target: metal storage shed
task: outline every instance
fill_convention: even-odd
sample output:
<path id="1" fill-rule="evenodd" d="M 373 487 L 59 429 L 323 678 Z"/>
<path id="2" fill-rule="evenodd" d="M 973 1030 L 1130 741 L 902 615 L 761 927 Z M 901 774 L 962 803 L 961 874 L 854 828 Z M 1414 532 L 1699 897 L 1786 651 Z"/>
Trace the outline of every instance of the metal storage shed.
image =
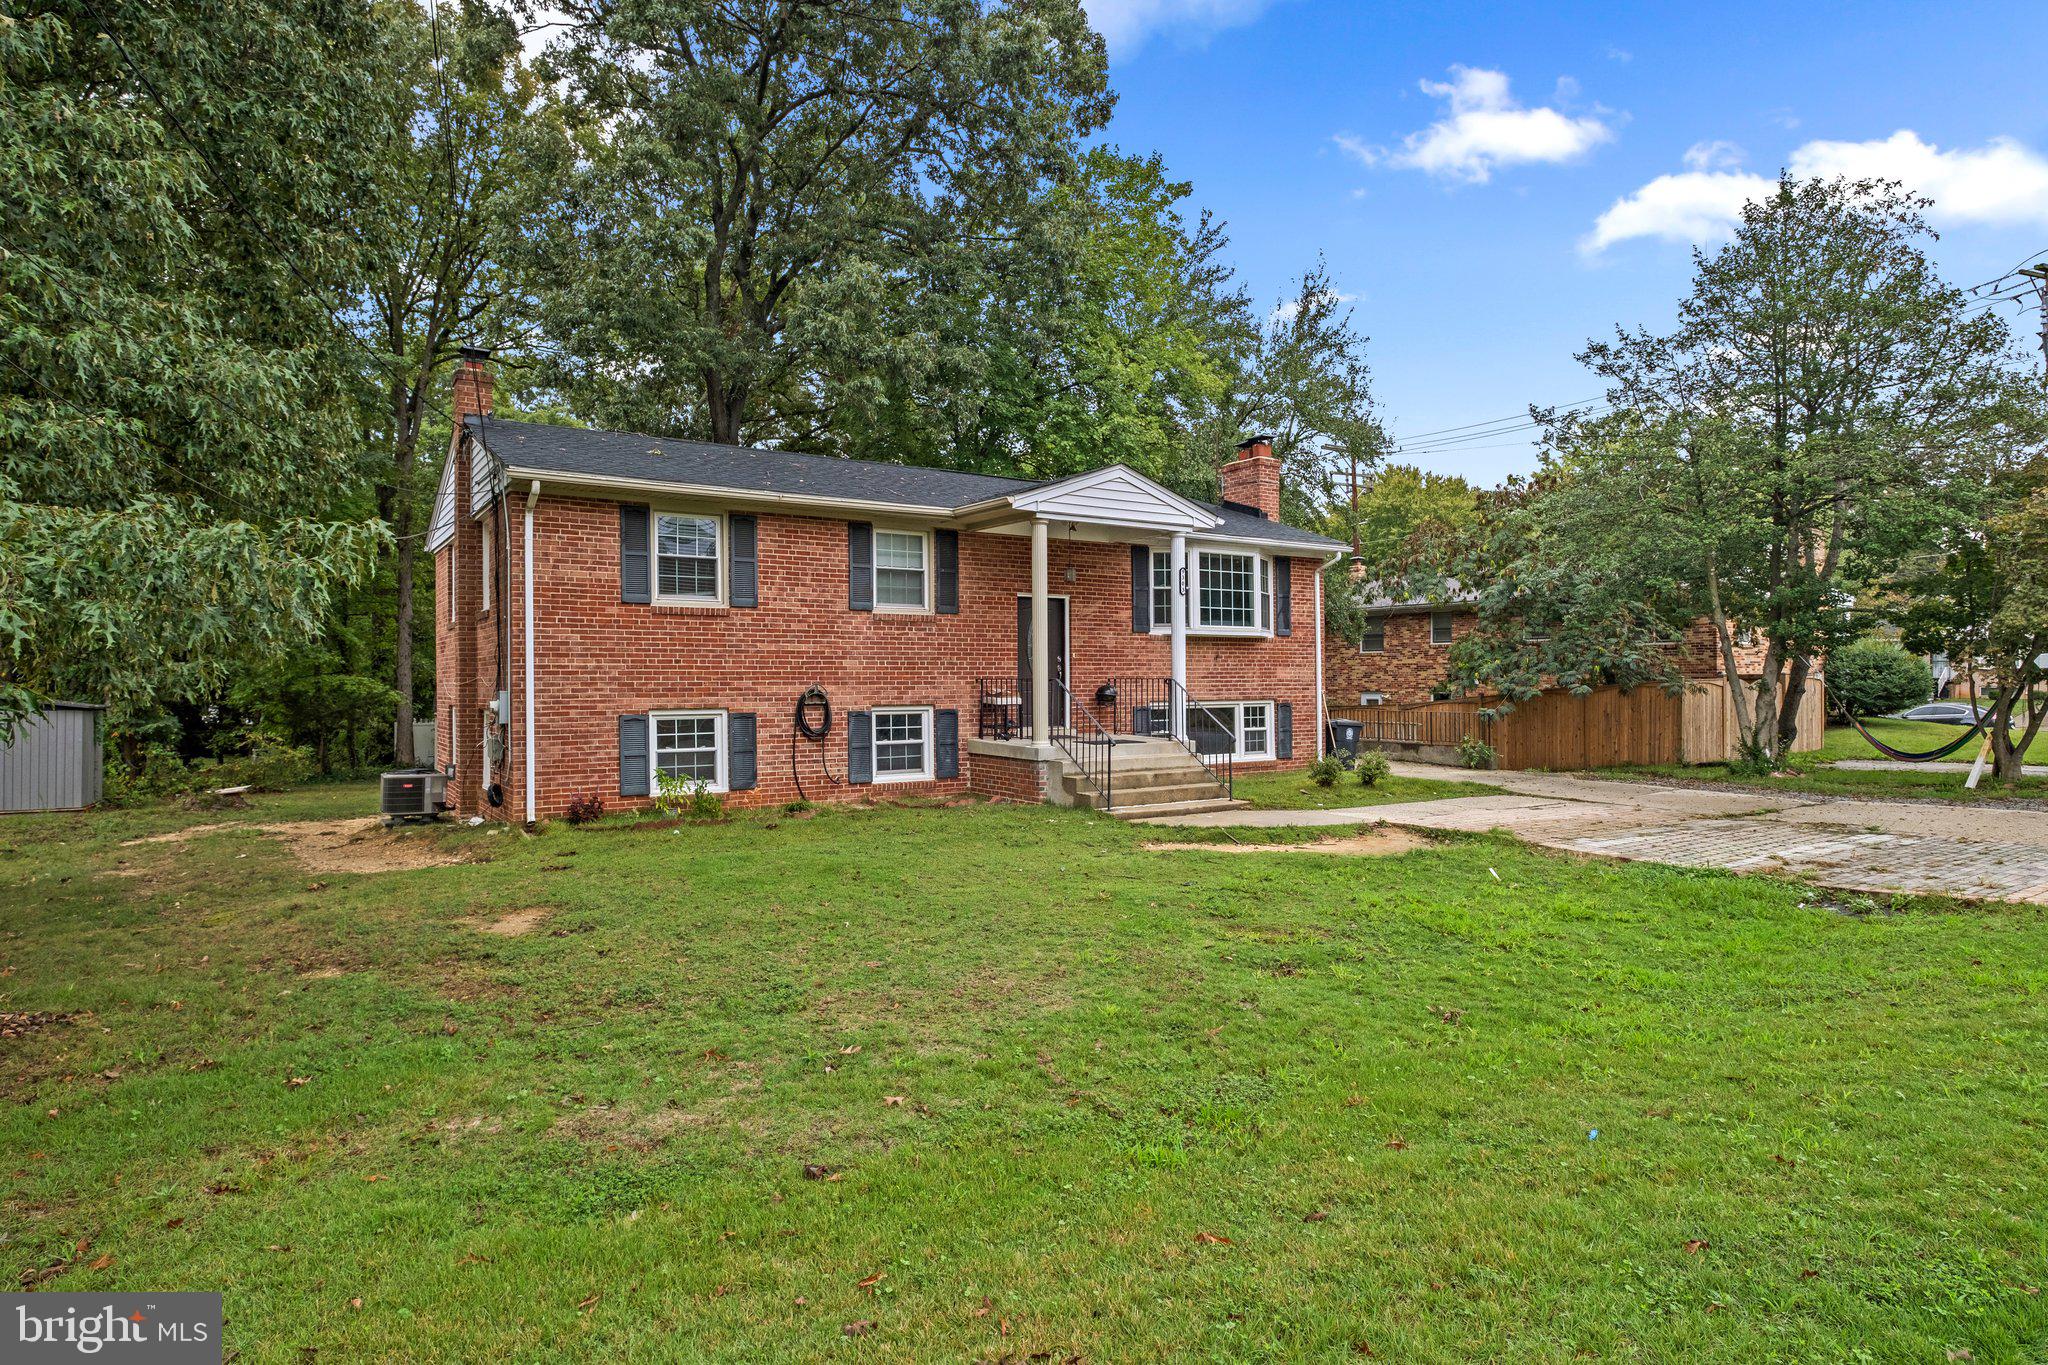
<path id="1" fill-rule="evenodd" d="M 58 701 L 17 726 L 11 743 L 0 745 L 0 812 L 79 810 L 98 803 L 103 786 L 103 754 L 98 722 L 102 705 Z"/>

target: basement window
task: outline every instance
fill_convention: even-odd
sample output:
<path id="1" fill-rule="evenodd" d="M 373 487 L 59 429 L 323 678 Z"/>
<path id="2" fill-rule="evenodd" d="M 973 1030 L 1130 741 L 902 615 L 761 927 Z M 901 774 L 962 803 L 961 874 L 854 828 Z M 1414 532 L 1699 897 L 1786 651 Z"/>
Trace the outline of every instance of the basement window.
<path id="1" fill-rule="evenodd" d="M 710 791 L 726 791 L 725 754 L 725 713 L 720 710 L 653 713 L 655 771 L 689 783 L 703 783 Z"/>
<path id="2" fill-rule="evenodd" d="M 933 773 L 931 754 L 931 708 L 876 709 L 873 715 L 874 776 L 877 781 L 929 780 Z"/>
<path id="3" fill-rule="evenodd" d="M 1190 733 L 1199 752 L 1206 754 L 1232 754 L 1239 759 L 1265 759 L 1272 755 L 1272 705 L 1268 701 L 1251 702 L 1201 702 L 1189 710 Z"/>

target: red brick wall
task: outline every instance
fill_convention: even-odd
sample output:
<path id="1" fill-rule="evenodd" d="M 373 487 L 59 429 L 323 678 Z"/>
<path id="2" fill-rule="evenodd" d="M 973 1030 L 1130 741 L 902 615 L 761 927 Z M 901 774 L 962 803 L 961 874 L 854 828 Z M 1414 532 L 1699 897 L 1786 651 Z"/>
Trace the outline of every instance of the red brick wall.
<path id="1" fill-rule="evenodd" d="M 1326 642 L 1325 669 L 1330 705 L 1357 705 L 1361 693 L 1380 692 L 1389 703 L 1426 702 L 1447 677 L 1449 647 L 1430 644 L 1430 614 L 1418 612 L 1385 617 L 1385 650 L 1379 653 L 1362 653 L 1355 644 L 1330 637 Z M 1681 674 L 1688 679 L 1713 679 L 1723 677 L 1718 644 L 1712 622 L 1704 618 L 1693 623 L 1676 646 Z M 1762 644 L 1737 647 L 1738 663 L 1744 677 L 1760 674 L 1765 650 Z M 1476 628 L 1477 616 L 1469 610 L 1454 614 L 1453 639 L 1462 639 Z"/>
<path id="2" fill-rule="evenodd" d="M 545 493 L 536 506 L 538 817 L 558 815 L 578 795 L 600 793 L 612 809 L 646 804 L 618 796 L 617 716 L 666 709 L 715 708 L 756 714 L 759 787 L 727 797 L 735 806 L 778 803 L 798 796 L 790 761 L 794 702 L 813 683 L 827 690 L 834 710 L 833 731 L 823 746 L 798 738 L 795 759 L 811 800 L 951 793 L 967 789 L 979 676 L 1013 676 L 1016 668 L 1016 599 L 1029 588 L 1029 540 L 1019 535 L 962 534 L 959 615 L 854 612 L 847 607 L 847 535 L 845 521 L 763 513 L 758 519 L 760 607 L 748 609 L 623 604 L 619 600 L 617 504 Z M 1293 706 L 1293 761 L 1256 767 L 1300 766 L 1314 757 L 1316 708 L 1314 592 L 1317 560 L 1292 560 L 1294 633 L 1286 639 L 1189 639 L 1189 683 L 1197 700 L 1284 700 Z M 1129 547 L 1068 542 L 1055 535 L 1050 560 L 1052 591 L 1069 596 L 1072 682 L 1078 704 L 1109 676 L 1168 674 L 1169 640 L 1131 632 Z M 889 705 L 927 705 L 960 713 L 962 778 L 929 782 L 835 786 L 819 768 L 820 749 L 842 783 L 847 771 L 847 712 Z M 512 565 L 492 614 L 474 619 L 474 684 L 479 705 L 489 703 L 498 611 L 512 610 L 512 721 L 499 777 L 507 794 L 504 817 L 524 820 L 521 540 L 524 490 L 509 498 Z M 469 560 L 457 569 L 461 583 L 474 581 L 475 529 L 465 524 Z M 474 751 L 456 754 L 458 773 L 475 771 Z"/>
<path id="3" fill-rule="evenodd" d="M 1219 469 L 1220 496 L 1227 501 L 1260 509 L 1269 520 L 1280 520 L 1281 462 L 1272 454 L 1270 444 L 1259 443 L 1240 448 L 1232 459 L 1226 461 Z"/>
<path id="4" fill-rule="evenodd" d="M 972 756 L 969 774 L 972 790 L 983 795 L 997 799 L 1031 803 L 1043 802 L 1047 797 L 1039 766 L 1035 761 L 984 755 Z"/>
<path id="5" fill-rule="evenodd" d="M 1332 637 L 1326 641 L 1325 664 L 1329 701 L 1332 706 L 1357 705 L 1362 693 L 1380 692 L 1388 703 L 1426 702 L 1447 677 L 1450 646 L 1430 644 L 1430 613 L 1395 614 L 1384 618 L 1385 646 L 1382 652 L 1364 653 L 1355 644 Z M 1475 629 L 1476 617 L 1470 612 L 1455 613 L 1453 639 L 1461 639 Z"/>

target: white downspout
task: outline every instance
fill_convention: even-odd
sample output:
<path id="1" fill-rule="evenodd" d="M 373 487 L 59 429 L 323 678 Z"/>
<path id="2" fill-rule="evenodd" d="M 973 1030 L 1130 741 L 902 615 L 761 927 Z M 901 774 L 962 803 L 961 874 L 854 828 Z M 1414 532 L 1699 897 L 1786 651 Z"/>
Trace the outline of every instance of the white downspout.
<path id="1" fill-rule="evenodd" d="M 1185 742 L 1188 734 L 1187 704 L 1189 700 L 1187 644 L 1188 606 L 1186 595 L 1186 535 L 1176 531 L 1171 537 L 1169 557 L 1170 565 L 1169 585 L 1170 659 L 1171 678 L 1176 685 L 1169 709 L 1169 723 L 1172 737 Z"/>
<path id="2" fill-rule="evenodd" d="M 1323 565 L 1318 565 L 1315 577 L 1315 623 L 1316 759 L 1324 758 L 1327 738 L 1326 701 L 1324 679 L 1323 594 Z"/>
<path id="3" fill-rule="evenodd" d="M 524 686 L 524 728 L 525 822 L 530 829 L 535 823 L 536 788 L 535 695 L 534 569 L 533 553 L 534 509 L 541 488 L 538 479 L 531 481 L 524 511 L 523 542 Z"/>

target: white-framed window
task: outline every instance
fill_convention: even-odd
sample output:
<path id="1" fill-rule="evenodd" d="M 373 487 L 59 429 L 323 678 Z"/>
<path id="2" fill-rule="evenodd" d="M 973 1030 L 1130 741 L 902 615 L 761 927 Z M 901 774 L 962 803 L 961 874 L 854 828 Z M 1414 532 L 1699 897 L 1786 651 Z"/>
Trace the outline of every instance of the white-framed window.
<path id="1" fill-rule="evenodd" d="M 1274 712 L 1272 703 L 1263 701 L 1231 702 L 1205 701 L 1196 703 L 1189 711 L 1189 726 L 1192 738 L 1204 753 L 1232 752 L 1237 759 L 1269 759 L 1274 751 L 1272 728 Z"/>
<path id="2" fill-rule="evenodd" d="M 1359 702 L 1360 706 L 1378 706 L 1385 704 L 1385 697 L 1383 693 L 1375 692 L 1364 692 L 1360 694 Z"/>
<path id="3" fill-rule="evenodd" d="M 481 611 L 488 612 L 491 608 L 495 564 L 493 526 L 489 520 L 485 520 L 481 527 L 481 571 L 480 579 Z"/>
<path id="4" fill-rule="evenodd" d="M 877 708 L 872 712 L 872 735 L 875 782 L 929 780 L 933 775 L 933 711 L 927 707 Z"/>
<path id="5" fill-rule="evenodd" d="M 1430 643 L 1434 646 L 1447 646 L 1453 642 L 1456 613 L 1436 612 L 1430 614 Z"/>
<path id="6" fill-rule="evenodd" d="M 689 782 L 702 782 L 712 791 L 724 792 L 727 788 L 726 749 L 726 713 L 718 710 L 658 712 L 651 714 L 654 771 Z"/>
<path id="7" fill-rule="evenodd" d="M 1262 555 L 1258 560 L 1259 592 L 1259 626 L 1262 631 L 1270 632 L 1272 628 L 1272 604 L 1271 561 Z"/>
<path id="8" fill-rule="evenodd" d="M 925 532 L 878 529 L 873 531 L 874 603 L 878 611 L 922 612 L 929 609 L 930 555 L 929 537 Z"/>
<path id="9" fill-rule="evenodd" d="M 689 512 L 657 512 L 654 517 L 655 543 L 655 601 L 667 603 L 715 604 L 723 600 L 723 517 L 713 513 Z"/>
<path id="10" fill-rule="evenodd" d="M 1170 552 L 1155 550 L 1152 554 L 1152 626 L 1155 631 L 1166 631 L 1171 629 L 1172 594 L 1174 585 Z"/>
<path id="11" fill-rule="evenodd" d="M 1264 563 L 1260 556 L 1247 552 L 1201 550 L 1197 552 L 1197 626 L 1211 630 L 1255 632 L 1261 628 L 1261 569 Z"/>
<path id="12" fill-rule="evenodd" d="M 1385 622 L 1382 617 L 1367 622 L 1360 637 L 1359 653 L 1383 653 L 1385 649 Z"/>

